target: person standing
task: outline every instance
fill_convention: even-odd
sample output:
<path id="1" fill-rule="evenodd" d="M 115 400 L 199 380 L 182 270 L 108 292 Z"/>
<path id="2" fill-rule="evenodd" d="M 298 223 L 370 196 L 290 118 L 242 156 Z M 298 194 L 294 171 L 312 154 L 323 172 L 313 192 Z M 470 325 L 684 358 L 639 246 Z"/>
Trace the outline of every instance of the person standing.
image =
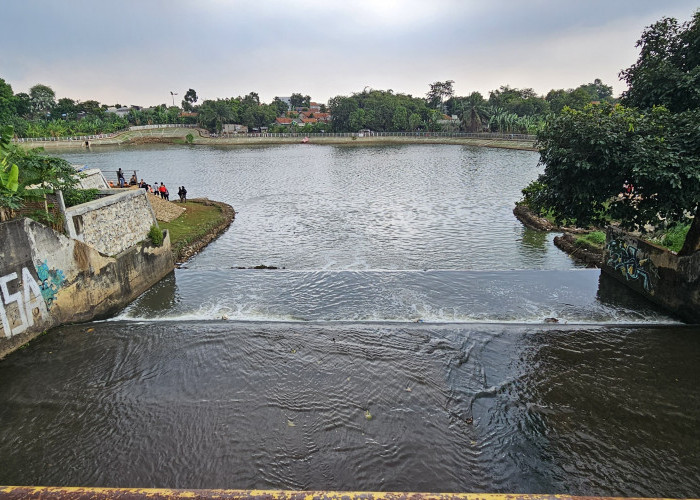
<path id="1" fill-rule="evenodd" d="M 164 199 L 165 199 L 165 194 L 167 190 L 165 184 L 161 182 L 159 190 L 161 198 Z"/>
<path id="2" fill-rule="evenodd" d="M 186 200 L 187 192 L 187 191 L 183 184 L 182 189 L 182 202 L 185 203 L 186 203 L 187 199 Z"/>

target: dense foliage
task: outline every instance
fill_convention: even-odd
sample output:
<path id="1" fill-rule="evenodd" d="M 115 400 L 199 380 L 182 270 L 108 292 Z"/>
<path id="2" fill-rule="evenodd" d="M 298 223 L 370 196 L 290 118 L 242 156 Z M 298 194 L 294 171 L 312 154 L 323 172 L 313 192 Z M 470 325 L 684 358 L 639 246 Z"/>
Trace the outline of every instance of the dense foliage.
<path id="1" fill-rule="evenodd" d="M 0 127 L 0 220 L 6 220 L 11 217 L 13 211 L 21 208 L 28 201 L 36 201 L 45 200 L 45 195 L 58 190 L 67 191 L 72 189 L 78 182 L 74 168 L 64 159 L 40 155 L 40 149 L 26 150 L 10 142 L 13 132 L 11 127 Z"/>
<path id="2" fill-rule="evenodd" d="M 624 227 L 644 230 L 646 224 L 656 226 L 672 223 L 687 224 L 692 216 L 697 214 L 700 197 L 700 83 L 700 38 L 699 34 L 700 16 L 698 11 L 690 23 L 680 25 L 673 19 L 664 19 L 646 29 L 637 45 L 641 48 L 639 60 L 622 74 L 631 86 L 622 99 L 627 106 L 587 105 L 582 112 L 565 107 L 561 115 L 551 117 L 538 135 L 541 162 L 545 167 L 544 174 L 524 191 L 528 204 L 542 211 L 551 211 L 558 220 L 574 220 L 580 225 L 599 224 L 614 218 Z M 681 253 L 686 254 L 700 248 L 700 223 L 696 216 Z"/>
<path id="3" fill-rule="evenodd" d="M 552 209 L 557 219 L 575 220 L 579 225 L 602 224 L 611 218 L 620 221 L 623 226 L 636 230 L 648 223 L 656 224 L 665 219 L 676 221 L 681 220 L 700 198 L 700 130 L 697 126 L 700 121 L 700 111 L 673 114 L 661 106 L 645 112 L 620 106 L 602 105 L 587 107 L 584 111 L 566 110 L 561 115 L 552 118 L 538 136 L 541 160 L 545 167 L 545 172 L 538 181 L 541 188 L 531 195 L 530 203 L 538 208 Z M 630 183 L 634 186 L 631 196 L 624 195 L 624 186 Z"/>

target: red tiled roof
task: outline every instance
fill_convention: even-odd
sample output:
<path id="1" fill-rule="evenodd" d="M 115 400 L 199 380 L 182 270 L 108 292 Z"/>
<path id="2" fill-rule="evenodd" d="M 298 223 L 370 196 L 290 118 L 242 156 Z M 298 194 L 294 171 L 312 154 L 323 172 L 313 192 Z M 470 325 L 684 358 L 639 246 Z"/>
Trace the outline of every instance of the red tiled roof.
<path id="1" fill-rule="evenodd" d="M 315 118 L 303 118 L 301 121 L 304 123 L 316 123 L 319 121 Z"/>
<path id="2" fill-rule="evenodd" d="M 278 117 L 277 119 L 276 117 L 276 123 L 286 125 L 291 125 L 292 122 L 291 118 Z"/>

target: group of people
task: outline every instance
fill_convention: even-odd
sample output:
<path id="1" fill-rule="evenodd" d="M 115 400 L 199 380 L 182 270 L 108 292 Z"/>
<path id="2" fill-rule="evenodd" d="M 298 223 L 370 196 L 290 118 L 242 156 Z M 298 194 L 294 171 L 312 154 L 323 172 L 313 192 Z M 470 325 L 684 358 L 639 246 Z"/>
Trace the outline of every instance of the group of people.
<path id="1" fill-rule="evenodd" d="M 136 171 L 135 170 L 130 179 L 129 184 L 131 186 L 137 186 L 156 196 L 158 196 L 167 201 L 169 201 L 169 191 L 164 183 L 147 184 L 142 178 L 140 182 L 137 179 Z M 117 176 L 119 187 L 125 187 L 126 183 L 123 171 L 120 167 L 117 172 Z M 186 202 L 187 191 L 184 186 L 179 186 L 178 193 L 179 199 L 181 203 Z M 111 180 L 109 185 L 112 185 Z"/>

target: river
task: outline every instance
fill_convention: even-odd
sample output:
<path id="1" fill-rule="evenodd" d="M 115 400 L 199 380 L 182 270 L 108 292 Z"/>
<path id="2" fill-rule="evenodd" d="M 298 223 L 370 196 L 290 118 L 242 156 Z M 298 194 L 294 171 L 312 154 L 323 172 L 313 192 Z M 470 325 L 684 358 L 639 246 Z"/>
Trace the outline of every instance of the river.
<path id="1" fill-rule="evenodd" d="M 682 325 L 597 271 L 580 267 L 552 245 L 552 236 L 524 229 L 510 212 L 523 187 L 539 173 L 536 153 L 446 145 L 361 148 L 301 145 L 256 148 L 134 147 L 63 154 L 69 161 L 109 170 L 135 170 L 149 182 L 166 182 L 172 194 L 184 183 L 191 197 L 205 196 L 232 204 L 238 213 L 229 231 L 110 320 L 58 328 L 0 362 L 0 484 L 210 488 L 267 488 L 349 490 L 556 493 L 635 496 L 697 497 L 700 493 L 700 381 L 698 327 Z M 245 269 L 264 263 L 278 270 Z"/>

